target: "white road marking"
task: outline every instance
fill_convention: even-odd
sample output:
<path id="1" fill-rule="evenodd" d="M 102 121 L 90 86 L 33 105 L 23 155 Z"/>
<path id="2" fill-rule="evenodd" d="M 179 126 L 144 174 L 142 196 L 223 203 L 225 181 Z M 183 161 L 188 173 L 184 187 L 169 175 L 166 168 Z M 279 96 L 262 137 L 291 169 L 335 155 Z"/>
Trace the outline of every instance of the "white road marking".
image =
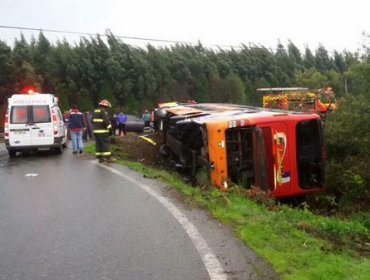
<path id="1" fill-rule="evenodd" d="M 99 164 L 95 161 L 91 161 L 92 163 L 96 164 L 125 179 L 138 186 L 159 201 L 176 219 L 184 229 L 187 234 L 193 243 L 201 258 L 207 270 L 211 280 L 226 280 L 227 276 L 224 272 L 223 268 L 221 264 L 218 260 L 216 256 L 208 245 L 205 239 L 201 235 L 193 223 L 172 203 L 168 199 L 156 192 L 150 187 L 146 185 L 138 183 L 138 182 L 121 172 L 111 167 L 105 165 Z"/>
<path id="2" fill-rule="evenodd" d="M 24 175 L 26 176 L 24 177 L 35 177 L 39 175 L 35 173 L 29 173 Z"/>

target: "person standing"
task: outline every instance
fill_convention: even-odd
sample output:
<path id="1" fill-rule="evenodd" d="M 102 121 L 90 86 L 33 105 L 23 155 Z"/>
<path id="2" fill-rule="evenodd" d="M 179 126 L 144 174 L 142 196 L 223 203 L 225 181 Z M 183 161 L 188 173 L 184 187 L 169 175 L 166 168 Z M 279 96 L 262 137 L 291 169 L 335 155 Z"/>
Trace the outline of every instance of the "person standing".
<path id="1" fill-rule="evenodd" d="M 110 130 L 112 127 L 110 118 L 107 110 L 112 107 L 108 100 L 103 100 L 99 102 L 98 108 L 94 110 L 92 119 L 93 123 L 93 131 L 95 139 L 96 146 L 95 155 L 99 160 L 99 162 L 111 162 L 116 161 L 112 158 L 112 154 L 110 149 L 109 136 Z"/>
<path id="2" fill-rule="evenodd" d="M 117 115 L 117 119 L 118 127 L 119 131 L 118 136 L 125 136 L 126 134 L 126 130 L 125 128 L 127 120 L 127 116 L 123 113 L 121 112 Z"/>
<path id="3" fill-rule="evenodd" d="M 83 131 L 82 137 L 83 141 L 87 142 L 88 141 L 88 137 L 87 132 L 88 128 L 87 117 L 86 112 L 83 113 L 84 121 L 86 126 L 84 130 Z"/>
<path id="4" fill-rule="evenodd" d="M 71 110 L 67 111 L 66 110 L 63 114 L 63 120 L 67 128 L 67 139 L 69 140 L 73 139 L 71 137 L 71 133 L 69 127 L 69 119 Z"/>
<path id="5" fill-rule="evenodd" d="M 91 112 L 87 111 L 83 113 L 84 118 L 86 126 L 86 128 L 83 133 L 83 140 L 87 142 L 87 141 L 92 139 L 93 138 L 92 127 L 92 123 Z"/>
<path id="6" fill-rule="evenodd" d="M 92 114 L 89 110 L 87 113 L 87 123 L 88 137 L 89 135 L 90 139 L 93 139 L 94 135 L 93 137 L 93 129 Z"/>
<path id="7" fill-rule="evenodd" d="M 71 133 L 73 154 L 77 154 L 78 153 L 82 154 L 83 150 L 83 143 L 82 138 L 83 130 L 85 129 L 86 125 L 83 114 L 80 112 L 77 105 L 73 105 L 71 112 L 70 110 L 69 122 L 68 126 Z"/>
<path id="8" fill-rule="evenodd" d="M 110 134 L 114 136 L 118 135 L 117 134 L 117 125 L 118 127 L 117 121 L 117 117 L 115 113 L 110 120 L 110 121 L 112 128 L 110 130 Z"/>
<path id="9" fill-rule="evenodd" d="M 146 108 L 142 116 L 142 121 L 144 121 L 144 127 L 150 127 L 151 118 L 151 114 L 150 113 Z"/>

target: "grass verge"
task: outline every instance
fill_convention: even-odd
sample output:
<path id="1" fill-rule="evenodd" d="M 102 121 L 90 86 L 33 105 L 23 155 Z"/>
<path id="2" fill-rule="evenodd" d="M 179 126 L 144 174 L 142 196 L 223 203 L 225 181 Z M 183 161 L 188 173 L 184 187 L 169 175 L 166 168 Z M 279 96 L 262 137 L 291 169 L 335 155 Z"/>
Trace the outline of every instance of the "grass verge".
<path id="1" fill-rule="evenodd" d="M 142 173 L 147 177 L 159 179 L 178 190 L 185 195 L 187 201 L 193 202 L 209 210 L 216 218 L 232 227 L 238 237 L 259 254 L 271 263 L 282 279 L 370 279 L 370 260 L 369 256 L 370 240 L 369 216 L 365 214 L 350 220 L 344 220 L 333 217 L 324 217 L 313 214 L 309 209 L 297 209 L 286 206 L 268 207 L 264 204 L 258 203 L 247 198 L 245 190 L 236 187 L 226 194 L 214 188 L 195 188 L 184 183 L 178 175 L 146 166 L 140 163 L 126 160 L 121 156 L 117 163 L 125 165 L 134 170 Z M 87 147 L 87 151 L 93 151 L 93 145 Z"/>

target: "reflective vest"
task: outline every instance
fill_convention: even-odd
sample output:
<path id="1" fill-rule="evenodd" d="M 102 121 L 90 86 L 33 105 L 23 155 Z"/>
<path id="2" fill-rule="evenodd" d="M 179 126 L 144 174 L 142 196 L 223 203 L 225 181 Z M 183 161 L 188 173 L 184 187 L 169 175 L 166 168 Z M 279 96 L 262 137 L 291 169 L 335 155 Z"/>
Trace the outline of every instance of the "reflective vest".
<path id="1" fill-rule="evenodd" d="M 97 108 L 99 109 L 94 110 L 92 117 L 93 128 L 93 133 L 98 134 L 105 134 L 103 133 L 109 134 L 109 130 L 111 127 L 111 125 L 107 111 L 101 108 Z"/>

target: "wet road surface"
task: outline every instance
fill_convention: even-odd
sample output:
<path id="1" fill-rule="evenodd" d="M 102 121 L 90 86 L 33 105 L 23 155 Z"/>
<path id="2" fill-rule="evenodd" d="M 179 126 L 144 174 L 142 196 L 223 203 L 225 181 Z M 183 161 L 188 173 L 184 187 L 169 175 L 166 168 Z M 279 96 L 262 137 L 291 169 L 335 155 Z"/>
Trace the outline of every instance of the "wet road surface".
<path id="1" fill-rule="evenodd" d="M 238 241 L 233 238 L 230 231 L 211 219 L 199 209 L 190 209 L 176 200 L 177 194 L 172 190 L 153 180 L 148 180 L 122 166 L 112 165 L 125 176 L 118 176 L 85 156 L 72 155 L 69 148 L 60 156 L 48 153 L 21 155 L 9 160 L 4 144 L 0 145 L 0 279 L 212 279 L 271 279 L 273 273 L 260 271 L 265 269 L 265 264 Z M 161 203 L 136 184 L 144 184 L 151 187 L 160 195 L 173 201 L 186 217 L 192 221 L 220 261 L 223 271 L 218 278 L 211 277 L 202 259 L 186 231 Z"/>

